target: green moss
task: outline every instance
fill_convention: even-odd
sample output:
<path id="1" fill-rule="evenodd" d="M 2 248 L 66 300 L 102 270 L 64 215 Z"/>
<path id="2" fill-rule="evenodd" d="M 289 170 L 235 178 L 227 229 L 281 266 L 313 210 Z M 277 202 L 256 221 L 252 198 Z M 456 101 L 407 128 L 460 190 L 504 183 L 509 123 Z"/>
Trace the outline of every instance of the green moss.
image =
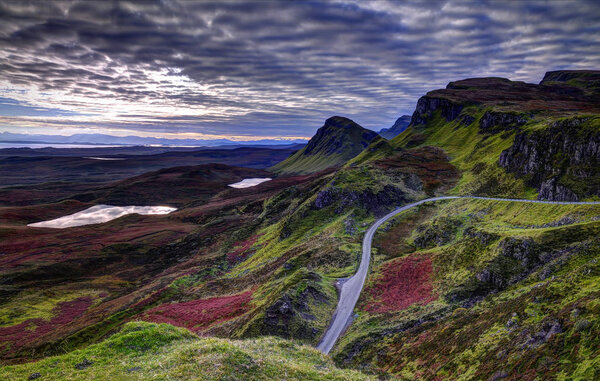
<path id="1" fill-rule="evenodd" d="M 33 290 L 22 292 L 12 298 L 10 302 L 0 305 L 0 327 L 16 325 L 30 319 L 40 318 L 45 320 L 49 320 L 55 316 L 56 312 L 55 308 L 61 303 L 71 301 L 83 297 L 89 297 L 96 298 L 102 290 L 86 289 L 75 291 L 65 287 L 55 287 L 55 288 L 43 290 Z"/>
<path id="2" fill-rule="evenodd" d="M 211 338 L 199 338 L 186 330 L 163 324 L 137 322 L 126 324 L 121 331 L 102 342 L 64 355 L 44 359 L 37 362 L 0 368 L 0 377 L 5 380 L 22 380 L 37 372 L 43 379 L 95 380 L 118 379 L 170 379 L 225 380 L 239 379 L 252 380 L 291 379 L 300 380 L 360 380 L 369 378 L 355 371 L 337 369 L 331 360 L 314 349 L 292 342 L 269 337 L 256 340 L 239 341 Z"/>

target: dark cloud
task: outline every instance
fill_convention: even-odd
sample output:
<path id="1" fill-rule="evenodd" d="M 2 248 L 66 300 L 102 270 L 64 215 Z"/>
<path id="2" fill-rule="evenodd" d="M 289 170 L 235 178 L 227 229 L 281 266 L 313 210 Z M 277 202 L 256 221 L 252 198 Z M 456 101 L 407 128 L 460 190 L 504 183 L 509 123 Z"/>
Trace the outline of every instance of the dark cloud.
<path id="1" fill-rule="evenodd" d="M 0 1 L 0 96 L 15 98 L 36 106 L 98 116 L 84 120 L 69 118 L 47 120 L 48 125 L 130 129 L 154 132 L 196 132 L 210 134 L 310 136 L 326 117 L 335 114 L 347 115 L 370 129 L 390 126 L 398 115 L 411 112 L 419 96 L 452 80 L 478 76 L 500 76 L 537 83 L 546 70 L 600 68 L 600 8 L 594 1 L 528 2 L 495 2 L 299 1 L 198 2 L 165 0 L 126 3 L 101 1 L 29 2 Z"/>

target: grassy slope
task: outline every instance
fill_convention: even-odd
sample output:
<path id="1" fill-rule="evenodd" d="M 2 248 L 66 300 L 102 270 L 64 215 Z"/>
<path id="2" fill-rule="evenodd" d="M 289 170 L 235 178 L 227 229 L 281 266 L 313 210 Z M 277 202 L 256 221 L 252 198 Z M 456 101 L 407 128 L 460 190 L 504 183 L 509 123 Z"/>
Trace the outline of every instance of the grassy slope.
<path id="1" fill-rule="evenodd" d="M 314 137 L 309 141 L 308 145 L 292 155 L 285 160 L 273 166 L 270 170 L 279 174 L 304 174 L 317 172 L 328 168 L 341 166 L 357 155 L 371 142 L 380 141 L 385 141 L 374 132 L 363 128 L 351 120 L 343 117 L 333 117 L 326 120 L 324 126 L 319 129 Z"/>
<path id="2" fill-rule="evenodd" d="M 345 162 L 347 158 L 340 154 L 324 155 L 320 154 L 312 155 L 304 155 L 305 148 L 303 148 L 285 160 L 277 164 L 270 169 L 272 171 L 279 174 L 292 174 L 290 173 L 303 174 L 317 172 L 328 168 L 337 166 Z"/>
<path id="3" fill-rule="evenodd" d="M 335 357 L 339 363 L 393 373 L 405 379 L 486 379 L 495 375 L 506 375 L 506 379 L 593 379 L 598 376 L 599 352 L 600 306 L 596 301 L 600 293 L 600 243 L 598 239 L 600 206 L 537 205 L 475 200 L 457 200 L 429 206 L 399 217 L 376 236 L 373 270 L 359 304 L 359 316 L 339 345 Z M 431 258 L 432 266 L 429 281 L 432 285 L 433 301 L 426 304 L 414 303 L 408 307 L 383 313 L 369 312 L 380 303 L 381 281 L 385 269 L 407 257 Z M 531 238 L 546 259 L 520 274 L 518 261 L 502 268 L 503 261 L 513 260 L 502 254 L 502 241 L 510 237 L 520 240 Z M 509 282 L 505 286 L 475 298 L 473 284 L 477 284 L 476 275 L 489 268 Z M 446 228 L 448 243 L 434 244 L 421 248 L 415 244 L 431 225 L 437 233 Z M 458 300 L 451 298 L 457 291 L 468 297 Z M 459 221 L 457 228 L 442 222 Z M 549 333 L 555 323 L 558 332 Z M 478 236 L 472 236 L 470 228 L 476 230 Z M 403 278 L 414 276 L 410 274 L 399 274 Z"/>
<path id="4" fill-rule="evenodd" d="M 144 380 L 152 379 L 221 380 L 243 379 L 248 380 L 362 380 L 368 377 L 355 371 L 338 369 L 329 358 L 312 348 L 281 339 L 267 337 L 254 340 L 236 341 L 213 338 L 200 338 L 183 329 L 164 324 L 136 322 L 127 324 L 120 332 L 97 344 L 63 355 L 46 358 L 38 362 L 0 368 L 0 377 L 4 380 L 23 380 L 39 372 L 40 379 L 99 380 L 111 379 Z"/>
<path id="5" fill-rule="evenodd" d="M 489 135 L 480 134 L 478 124 L 481 117 L 485 113 L 485 109 L 474 107 L 463 109 L 463 113 L 474 116 L 474 122 L 466 126 L 460 125 L 460 118 L 450 122 L 446 121 L 437 111 L 425 128 L 409 128 L 391 142 L 392 147 L 399 148 L 415 145 L 415 140 L 419 141 L 416 146 L 425 146 L 429 145 L 439 147 L 445 150 L 451 158 L 450 162 L 461 170 L 462 176 L 460 182 L 449 194 L 470 194 L 494 196 L 520 197 L 534 199 L 536 195 L 535 190 L 526 186 L 525 182 L 508 173 L 498 165 L 498 160 L 502 151 L 510 147 L 514 138 L 514 132 L 508 132 Z M 536 125 L 532 122 L 531 129 Z"/>

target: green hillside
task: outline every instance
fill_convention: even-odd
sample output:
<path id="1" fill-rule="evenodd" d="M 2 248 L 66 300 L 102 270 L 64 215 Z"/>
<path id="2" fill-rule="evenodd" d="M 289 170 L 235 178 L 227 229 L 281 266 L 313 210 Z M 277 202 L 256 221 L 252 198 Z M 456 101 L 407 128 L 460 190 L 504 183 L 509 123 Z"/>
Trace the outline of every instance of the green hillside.
<path id="1" fill-rule="evenodd" d="M 335 116 L 326 120 L 324 124 L 306 146 L 282 162 L 272 167 L 271 170 L 279 174 L 303 174 L 317 172 L 329 168 L 341 166 L 364 150 L 371 142 L 381 139 L 376 132 L 365 129 L 351 120 L 343 117 Z"/>
<path id="2" fill-rule="evenodd" d="M 600 197 L 600 99 L 598 95 L 598 74 L 593 75 L 589 72 L 568 71 L 568 76 L 551 75 L 553 82 L 544 81 L 539 85 L 522 83 L 500 78 L 478 78 L 452 82 L 444 89 L 432 91 L 419 100 L 409 128 L 390 142 L 387 153 L 424 146 L 440 147 L 450 156 L 450 160 L 463 174 L 452 194 L 465 194 L 533 198 L 557 200 L 576 200 Z M 353 162 L 364 160 L 363 155 L 357 157 Z M 569 82 L 558 82 L 562 78 Z"/>
<path id="3" fill-rule="evenodd" d="M 356 371 L 338 369 L 331 359 L 312 348 L 278 338 L 267 337 L 254 340 L 236 341 L 213 338 L 200 338 L 186 330 L 166 324 L 136 322 L 127 324 L 120 332 L 97 344 L 63 355 L 47 358 L 37 362 L 0 368 L 0 377 L 4 380 L 48 379 L 95 380 L 274 380 L 366 380 L 367 376 Z"/>
<path id="4" fill-rule="evenodd" d="M 453 200 L 424 206 L 396 218 L 378 232 L 374 242 L 373 268 L 358 304 L 358 317 L 337 347 L 334 357 L 340 365 L 360 368 L 375 373 L 390 373 L 407 380 L 451 379 L 455 380 L 492 379 L 500 375 L 504 379 L 565 379 L 590 380 L 600 378 L 600 265 L 600 220 L 600 206 L 542 205 L 480 200 Z"/>

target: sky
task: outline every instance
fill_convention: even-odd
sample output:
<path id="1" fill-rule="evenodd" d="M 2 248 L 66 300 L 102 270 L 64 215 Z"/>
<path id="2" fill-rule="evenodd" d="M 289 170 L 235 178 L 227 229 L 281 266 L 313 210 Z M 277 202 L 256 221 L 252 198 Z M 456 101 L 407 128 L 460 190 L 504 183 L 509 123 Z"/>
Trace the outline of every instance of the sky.
<path id="1" fill-rule="evenodd" d="M 120 136 L 130 135 L 167 138 L 293 139 L 309 137 L 332 115 L 348 116 L 364 127 L 375 130 L 391 126 L 399 116 L 412 113 L 419 97 L 431 90 L 444 87 L 450 81 L 473 77 L 496 76 L 537 83 L 546 71 L 562 69 L 600 69 L 600 4 L 596 1 L 499 1 L 495 2 L 425 1 L 242 1 L 200 2 L 167 0 L 136 2 L 100 1 L 0 1 L 0 132 L 68 135 L 80 133 L 101 133 Z"/>

